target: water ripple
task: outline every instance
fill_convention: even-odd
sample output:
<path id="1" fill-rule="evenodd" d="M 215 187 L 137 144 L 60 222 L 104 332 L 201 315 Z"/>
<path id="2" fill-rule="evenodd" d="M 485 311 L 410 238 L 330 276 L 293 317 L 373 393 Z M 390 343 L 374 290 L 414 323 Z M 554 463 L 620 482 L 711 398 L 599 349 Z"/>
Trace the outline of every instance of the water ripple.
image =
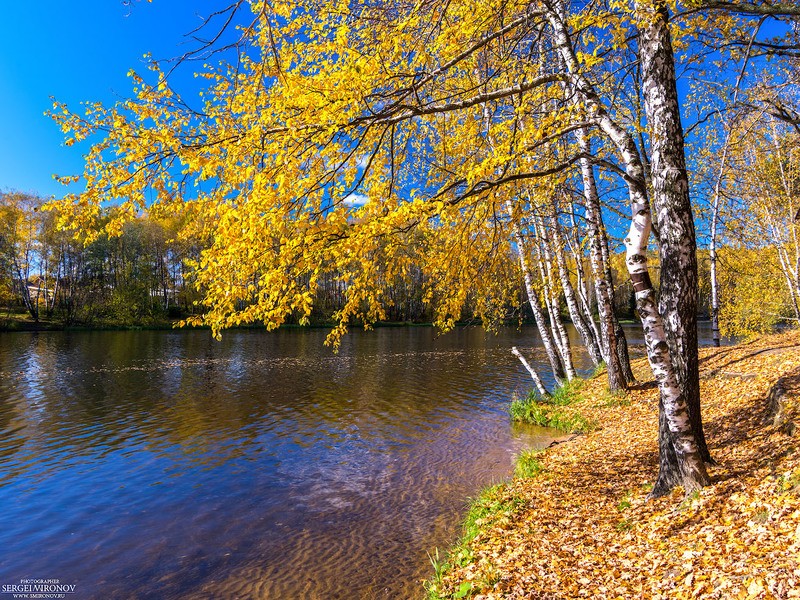
<path id="1" fill-rule="evenodd" d="M 533 330 L 507 331 L 495 338 L 473 328 L 437 338 L 431 329 L 382 329 L 347 336 L 338 356 L 322 346 L 325 331 L 231 332 L 215 343 L 206 332 L 144 332 L 62 333 L 3 336 L 0 357 L 0 497 L 7 525 L 0 529 L 0 577 L 4 582 L 35 574 L 78 584 L 84 598 L 398 598 L 419 596 L 419 580 L 430 572 L 427 553 L 455 536 L 465 498 L 509 473 L 515 452 L 550 440 L 546 431 L 511 429 L 505 410 L 512 393 L 530 388 L 527 375 L 509 352 L 511 345 L 526 346 L 537 360 Z"/>

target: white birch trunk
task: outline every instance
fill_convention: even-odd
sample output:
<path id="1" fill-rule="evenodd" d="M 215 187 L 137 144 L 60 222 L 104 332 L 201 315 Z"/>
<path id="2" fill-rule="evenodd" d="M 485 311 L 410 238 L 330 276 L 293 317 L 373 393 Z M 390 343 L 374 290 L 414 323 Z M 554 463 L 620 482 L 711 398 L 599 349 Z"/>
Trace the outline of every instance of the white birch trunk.
<path id="1" fill-rule="evenodd" d="M 507 201 L 506 206 L 512 225 L 513 233 L 516 244 L 525 287 L 531 309 L 556 381 L 560 382 L 566 379 L 566 374 L 555 344 L 552 333 L 546 322 L 545 317 L 534 286 L 531 272 L 526 253 L 526 245 L 514 216 L 511 202 Z"/>
<path id="2" fill-rule="evenodd" d="M 649 362 L 660 391 L 664 413 L 677 457 L 682 483 L 686 492 L 706 484 L 709 480 L 692 429 L 686 402 L 680 389 L 670 354 L 662 319 L 656 307 L 654 291 L 651 284 L 647 268 L 646 248 L 651 226 L 651 219 L 644 181 L 643 165 L 632 136 L 611 118 L 593 87 L 581 73 L 565 24 L 554 11 L 547 11 L 547 16 L 554 33 L 555 44 L 571 76 L 573 87 L 581 96 L 591 116 L 616 147 L 627 172 L 626 181 L 631 202 L 632 218 L 629 234 L 626 240 L 626 263 L 636 293 L 637 305 L 644 330 Z"/>
<path id="3" fill-rule="evenodd" d="M 589 159 L 591 155 L 591 146 L 586 128 L 582 127 L 576 131 L 579 149 L 583 156 L 580 160 L 586 220 L 589 228 L 590 250 L 590 260 L 600 321 L 601 343 L 602 351 L 607 367 L 607 374 L 610 391 L 627 390 L 627 381 L 623 374 L 617 351 L 613 296 L 611 292 L 611 280 L 606 278 L 606 271 L 602 268 L 601 209 L 593 167 Z M 566 20 L 566 5 L 560 0 L 556 2 L 556 12 L 549 15 L 552 22 L 558 21 L 564 36 L 561 41 L 569 41 L 564 24 Z M 559 42 L 558 47 L 562 64 L 571 74 L 576 74 L 577 61 L 573 52 L 563 53 L 564 46 Z M 572 92 L 579 92 L 575 97 L 574 103 L 580 108 L 580 92 L 577 80 L 564 84 Z"/>
<path id="4" fill-rule="evenodd" d="M 616 354 L 622 376 L 628 384 L 635 384 L 636 380 L 631 368 L 626 335 L 616 315 L 614 304 L 615 293 L 610 262 L 609 240 L 602 216 L 602 211 L 598 208 L 598 224 L 602 262 L 601 265 L 607 285 L 609 301 L 611 305 L 610 311 L 616 346 Z"/>
<path id="5" fill-rule="evenodd" d="M 554 246 L 553 250 L 566 303 L 570 317 L 580 336 L 594 365 L 599 365 L 603 359 L 597 339 L 592 334 L 591 330 L 579 308 L 574 289 L 567 268 L 564 253 L 564 241 L 560 223 L 558 217 L 557 205 L 555 199 L 553 199 L 551 215 L 552 231 Z"/>
<path id="6" fill-rule="evenodd" d="M 520 361 L 529 373 L 534 382 L 535 385 L 541 396 L 546 397 L 550 395 L 537 372 L 524 357 L 517 347 L 512 347 L 511 351 Z"/>
<path id="7" fill-rule="evenodd" d="M 583 264 L 583 254 L 581 250 L 581 245 L 578 232 L 578 227 L 574 215 L 574 207 L 571 217 L 571 222 L 574 239 L 568 240 L 570 251 L 576 262 L 576 274 L 578 286 L 577 286 L 579 305 L 586 321 L 591 326 L 591 332 L 603 360 L 605 359 L 602 353 L 604 352 L 601 334 L 592 312 L 589 292 L 587 288 L 585 271 Z"/>
<path id="8" fill-rule="evenodd" d="M 772 124 L 773 137 L 783 194 L 787 204 L 788 213 L 784 227 L 777 224 L 772 211 L 768 207 L 765 213 L 769 221 L 773 239 L 777 249 L 781 265 L 793 305 L 795 316 L 800 322 L 800 244 L 797 237 L 799 211 L 795 214 L 794 197 L 794 178 L 786 172 L 784 163 L 787 158 L 784 154 L 780 145 L 776 121 L 773 117 Z M 790 245 L 794 245 L 795 262 L 793 266 L 789 254 Z M 782 232 L 785 226 L 785 234 Z"/>
<path id="9" fill-rule="evenodd" d="M 544 295 L 554 339 L 564 366 L 568 382 L 577 377 L 572 358 L 571 347 L 566 330 L 561 320 L 556 286 L 552 270 L 552 260 L 544 228 L 540 217 L 536 216 L 534 229 L 538 239 L 537 247 L 538 265 L 544 289 Z"/>
<path id="10" fill-rule="evenodd" d="M 624 390 L 627 386 L 618 357 L 614 319 L 613 297 L 610 290 L 610 282 L 606 277 L 602 252 L 601 223 L 601 207 L 593 168 L 587 157 L 583 158 L 580 165 L 582 178 L 587 225 L 588 225 L 590 261 L 595 287 L 604 357 L 606 361 L 610 391 Z M 577 136 L 580 151 L 587 155 L 591 155 L 591 146 L 584 129 L 578 129 Z"/>
<path id="11" fill-rule="evenodd" d="M 680 389 L 672 365 L 662 319 L 656 307 L 655 293 L 650 282 L 647 268 L 646 247 L 650 232 L 650 213 L 646 204 L 632 203 L 633 218 L 626 243 L 626 263 L 636 290 L 637 305 L 644 331 L 649 363 L 661 392 L 663 408 L 668 426 L 674 440 L 675 448 L 684 475 L 682 482 L 687 493 L 697 487 L 708 484 L 709 480 L 693 434 L 687 406 Z"/>
<path id="12" fill-rule="evenodd" d="M 790 201 L 788 215 L 790 221 L 787 225 L 778 221 L 773 212 L 774 209 L 767 206 L 760 208 L 767 223 L 772 241 L 777 253 L 780 267 L 789 293 L 796 319 L 800 320 L 800 285 L 798 285 L 798 271 L 797 266 L 800 262 L 796 262 L 793 267 L 788 247 L 791 243 L 780 230 L 785 226 L 791 234 L 794 227 L 791 222 L 793 207 Z M 795 238 L 795 254 L 798 250 Z"/>
<path id="13" fill-rule="evenodd" d="M 718 226 L 720 215 L 720 204 L 721 192 L 734 125 L 731 122 L 726 133 L 713 193 L 710 226 L 709 255 L 710 261 L 711 305 L 712 340 L 715 347 L 720 347 L 719 312 L 720 308 L 719 299 L 719 288 L 717 274 L 717 248 Z M 744 58 L 743 63 L 735 84 L 731 105 L 736 106 L 742 81 L 749 61 L 753 42 L 764 20 L 760 20 L 754 30 Z"/>
<path id="14" fill-rule="evenodd" d="M 688 412 L 690 427 L 701 464 L 712 461 L 706 444 L 702 424 L 699 379 L 699 363 L 697 337 L 697 317 L 699 292 L 695 230 L 685 160 L 685 153 L 667 5 L 664 0 L 636 0 L 634 4 L 641 19 L 639 42 L 639 55 L 643 78 L 643 92 L 652 160 L 650 174 L 653 193 L 653 206 L 658 213 L 661 278 L 659 305 L 674 373 Z M 661 395 L 669 431 L 661 431 L 661 442 L 665 445 L 673 444 L 678 461 L 667 460 L 668 449 L 662 451 L 659 478 L 654 487 L 654 493 L 666 493 L 676 480 L 682 480 L 684 486 L 705 484 L 708 480 L 705 470 L 695 469 L 695 456 L 682 456 L 682 433 L 674 431 L 667 404 L 673 399 Z"/>

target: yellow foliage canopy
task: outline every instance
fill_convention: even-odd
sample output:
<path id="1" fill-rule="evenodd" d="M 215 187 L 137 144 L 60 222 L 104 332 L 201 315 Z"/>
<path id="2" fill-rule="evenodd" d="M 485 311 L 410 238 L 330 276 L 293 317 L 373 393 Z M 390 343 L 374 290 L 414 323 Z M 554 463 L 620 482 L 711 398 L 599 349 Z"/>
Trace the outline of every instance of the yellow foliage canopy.
<path id="1" fill-rule="evenodd" d="M 182 97 L 155 62 L 146 78 L 132 71 L 133 97 L 109 108 L 89 103 L 81 115 L 56 102 L 52 114 L 72 143 L 93 139 L 83 175 L 85 192 L 67 196 L 59 206 L 62 224 L 76 227 L 87 239 L 96 236 L 104 205 L 117 205 L 113 218 L 103 224 L 105 232 L 118 235 L 124 222 L 145 209 L 155 215 L 182 215 L 181 239 L 201 239 L 207 247 L 193 266 L 209 312 L 192 322 L 209 324 L 217 335 L 223 328 L 257 320 L 276 328 L 293 312 L 308 316 L 312 297 L 324 273 L 335 273 L 344 285 L 347 298 L 333 342 L 354 317 L 368 324 L 383 316 L 380 282 L 401 276 L 414 264 L 424 269 L 439 326 L 451 326 L 470 294 L 479 300 L 477 313 L 491 322 L 499 300 L 509 295 L 506 258 L 512 250 L 505 201 L 518 199 L 521 186 L 540 204 L 580 159 L 567 135 L 592 124 L 590 111 L 571 95 L 562 61 L 546 31 L 555 5 L 517 1 L 398 3 L 254 1 L 234 5 L 251 13 L 227 62 L 203 65 L 195 75 L 205 83 L 199 98 Z M 579 69 L 590 75 L 597 92 L 613 98 L 614 69 L 628 63 L 626 44 L 639 22 L 628 3 L 614 2 L 565 13 Z M 620 122 L 639 123 L 632 108 L 608 102 Z M 691 26 L 674 32 L 680 46 L 681 31 L 694 35 Z"/>
<path id="2" fill-rule="evenodd" d="M 420 7 L 351 7 L 349 3 L 252 3 L 253 23 L 242 32 L 242 48 L 232 64 L 208 65 L 197 75 L 207 80 L 202 108 L 194 108 L 174 90 L 156 64 L 148 80 L 133 72 L 134 97 L 109 109 L 92 103 L 82 116 L 57 103 L 52 114 L 72 142 L 102 135 L 87 154 L 84 193 L 69 196 L 59 205 L 62 223 L 76 226 L 88 239 L 95 235 L 104 204 L 120 205 L 104 230 L 117 234 L 125 220 L 146 209 L 156 216 L 180 212 L 188 217 L 180 236 L 207 240 L 208 246 L 194 266 L 210 312 L 198 319 L 215 330 L 257 320 L 277 328 L 293 310 L 308 316 L 312 296 L 324 272 L 335 272 L 346 285 L 347 302 L 340 314 L 334 341 L 353 317 L 370 323 L 384 316 L 379 283 L 401 275 L 413 264 L 421 265 L 431 283 L 426 298 L 435 302 L 438 325 L 451 327 L 470 293 L 479 299 L 478 313 L 489 321 L 508 294 L 507 257 L 512 248 L 502 221 L 505 200 L 516 195 L 516 183 L 555 166 L 559 158 L 552 141 L 580 120 L 571 103 L 562 103 L 561 75 L 547 69 L 530 33 L 537 23 L 528 3 L 435 3 Z"/>

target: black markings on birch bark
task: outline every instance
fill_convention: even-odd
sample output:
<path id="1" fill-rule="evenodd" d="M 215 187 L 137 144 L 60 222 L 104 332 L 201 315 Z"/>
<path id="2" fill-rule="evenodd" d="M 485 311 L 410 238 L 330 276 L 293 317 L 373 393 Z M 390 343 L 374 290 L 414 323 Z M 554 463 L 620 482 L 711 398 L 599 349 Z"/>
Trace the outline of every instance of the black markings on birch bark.
<path id="1" fill-rule="evenodd" d="M 593 167 L 588 158 L 591 154 L 591 145 L 586 127 L 581 127 L 576 132 L 579 149 L 583 156 L 580 161 L 583 190 L 585 215 L 587 221 L 590 244 L 590 262 L 600 320 L 599 334 L 601 342 L 601 351 L 607 366 L 607 374 L 610 391 L 618 391 L 626 389 L 628 380 L 621 365 L 616 338 L 619 328 L 614 314 L 613 287 L 607 261 L 603 256 L 603 247 L 607 248 L 607 239 L 602 221 L 602 214 Z M 566 17 L 566 8 L 563 2 L 556 2 L 557 16 L 550 19 L 558 21 L 562 26 Z M 579 94 L 574 94 L 577 90 L 576 81 L 562 83 L 575 99 L 575 104 L 580 109 Z M 567 56 L 559 49 L 560 61 L 566 72 L 572 70 Z M 594 326 L 594 320 L 590 313 L 589 319 Z M 596 327 L 594 331 L 596 338 L 598 333 Z M 569 39 L 565 32 L 563 38 Z M 627 361 L 627 350 L 624 354 Z"/>
<path id="2" fill-rule="evenodd" d="M 669 14 L 664 0 L 636 0 L 635 5 L 643 24 L 640 28 L 639 55 L 643 78 L 643 90 L 651 152 L 651 179 L 653 190 L 653 205 L 658 215 L 661 276 L 659 311 L 662 315 L 676 386 L 681 392 L 681 397 L 673 400 L 662 389 L 662 402 L 678 461 L 669 468 L 680 471 L 682 477 L 697 476 L 697 481 L 684 480 L 684 486 L 703 485 L 708 479 L 702 467 L 710 458 L 703 433 L 700 409 L 698 356 L 697 349 L 697 317 L 698 291 L 695 231 L 688 189 L 683 138 L 674 66 L 674 58 L 668 26 Z M 694 445 L 688 446 L 683 432 L 675 433 L 671 416 L 686 411 Z M 673 479 L 660 473 L 654 490 L 663 491 L 662 479 Z"/>
<path id="3" fill-rule="evenodd" d="M 627 387 L 618 356 L 614 316 L 613 295 L 610 281 L 607 277 L 602 251 L 603 240 L 601 233 L 602 213 L 593 168 L 588 159 L 582 159 L 580 164 L 583 187 L 585 214 L 590 242 L 590 263 L 595 284 L 595 289 L 601 326 L 600 328 L 603 342 L 603 351 L 606 362 L 610 391 L 623 390 Z M 580 151 L 587 155 L 591 154 L 591 145 L 585 132 L 582 128 L 577 133 Z"/>
<path id="4" fill-rule="evenodd" d="M 577 377 L 571 353 L 571 345 L 560 315 L 558 294 L 552 270 L 552 254 L 548 238 L 541 217 L 537 215 L 534 218 L 534 230 L 537 240 L 536 244 L 539 270 L 544 289 L 544 295 L 554 339 L 563 363 L 568 382 Z"/>
<path id="5" fill-rule="evenodd" d="M 631 368 L 628 350 L 627 340 L 623 329 L 616 315 L 614 302 L 615 292 L 612 274 L 610 264 L 610 257 L 608 236 L 602 216 L 602 211 L 598 211 L 600 217 L 598 221 L 601 241 L 601 255 L 603 263 L 603 270 L 605 278 L 608 283 L 609 294 L 611 301 L 611 313 L 616 341 L 616 353 L 621 371 L 625 380 L 629 385 L 637 382 Z"/>
<path id="6" fill-rule="evenodd" d="M 533 283 L 531 270 L 528 261 L 525 241 L 520 231 L 519 226 L 515 219 L 512 203 L 507 201 L 506 206 L 512 225 L 513 233 L 516 244 L 525 287 L 531 309 L 556 381 L 560 382 L 566 380 L 566 373 L 556 348 L 552 333 L 546 322 L 543 310 L 539 301 L 538 295 Z"/>
<path id="7" fill-rule="evenodd" d="M 599 365 L 603 359 L 597 340 L 592 334 L 591 329 L 578 305 L 574 288 L 567 269 L 564 253 L 564 238 L 558 213 L 558 206 L 556 197 L 554 196 L 551 203 L 550 220 L 554 246 L 554 252 L 562 288 L 570 317 L 582 340 L 594 365 Z"/>
<path id="8" fill-rule="evenodd" d="M 578 224 L 575 218 L 576 207 L 573 203 L 570 213 L 570 220 L 571 226 L 566 241 L 576 266 L 575 271 L 577 282 L 576 290 L 579 309 L 589 327 L 589 331 L 600 353 L 601 360 L 605 360 L 603 354 L 602 338 L 597 323 L 594 318 L 591 306 L 590 292 L 587 287 L 587 278 L 584 265 L 584 258 Z"/>
<path id="9" fill-rule="evenodd" d="M 631 226 L 626 243 L 628 257 L 641 256 L 645 258 L 636 262 L 626 261 L 630 274 L 647 272 L 647 264 L 645 254 L 651 224 L 642 162 L 631 134 L 612 119 L 606 110 L 593 87 L 581 73 L 565 24 L 554 10 L 549 10 L 546 15 L 553 30 L 555 45 L 566 65 L 571 83 L 579 94 L 600 128 L 616 146 L 625 167 L 632 212 Z M 687 491 L 709 483 L 687 412 L 685 399 L 679 387 L 671 357 L 666 348 L 666 337 L 661 316 L 656 308 L 652 288 L 636 293 L 637 305 L 644 328 L 649 361 L 655 377 L 658 382 L 670 437 L 674 444 L 681 480 Z M 671 131 L 675 127 L 669 126 L 667 133 L 678 133 L 682 135 L 682 131 Z M 645 78 L 645 88 L 650 83 Z"/>

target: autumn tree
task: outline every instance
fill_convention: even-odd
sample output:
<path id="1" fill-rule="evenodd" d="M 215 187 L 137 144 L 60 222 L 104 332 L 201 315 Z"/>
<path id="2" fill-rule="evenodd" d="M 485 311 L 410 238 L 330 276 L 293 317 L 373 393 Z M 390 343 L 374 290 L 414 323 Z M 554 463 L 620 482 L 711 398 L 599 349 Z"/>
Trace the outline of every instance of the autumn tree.
<path id="1" fill-rule="evenodd" d="M 51 253 L 43 241 L 43 233 L 47 219 L 40 210 L 42 199 L 30 194 L 13 192 L 0 195 L 0 218 L 4 230 L 2 250 L 4 267 L 9 271 L 8 276 L 12 283 L 13 294 L 19 297 L 27 311 L 36 322 L 40 319 L 40 307 L 45 306 L 49 309 L 54 290 L 49 287 L 50 279 Z"/>
<path id="2" fill-rule="evenodd" d="M 536 2 L 429 2 L 413 6 L 397 3 L 239 2 L 216 14 L 224 20 L 241 22 L 237 40 L 223 49 L 196 74 L 207 83 L 201 97 L 182 96 L 156 62 L 147 78 L 132 72 L 133 97 L 108 108 L 93 103 L 79 113 L 57 104 L 52 113 L 72 143 L 99 136 L 88 152 L 82 193 L 70 195 L 60 205 L 63 222 L 77 223 L 90 240 L 105 202 L 119 205 L 104 231 L 118 235 L 125 223 L 146 208 L 155 219 L 177 211 L 185 217 L 185 233 L 210 242 L 191 265 L 209 311 L 189 321 L 210 325 L 216 334 L 226 327 L 257 320 L 274 329 L 295 313 L 307 320 L 318 286 L 334 277 L 345 293 L 330 340 L 335 344 L 353 318 L 369 324 L 386 317 L 385 283 L 420 269 L 437 326 L 451 328 L 470 298 L 484 322 L 496 322 L 513 291 L 508 284 L 508 257 L 517 252 L 523 272 L 531 270 L 529 258 L 541 257 L 540 280 L 551 287 L 540 296 L 553 315 L 553 287 L 558 278 L 555 248 L 542 243 L 532 249 L 523 229 L 553 227 L 549 191 L 528 198 L 532 186 L 553 191 L 567 187 L 578 172 L 590 236 L 592 273 L 600 307 L 605 356 L 613 386 L 625 388 L 614 345 L 613 299 L 606 285 L 609 259 L 592 182 L 597 168 L 614 174 L 624 186 L 631 215 L 626 262 L 644 327 L 649 359 L 661 393 L 660 470 L 655 495 L 679 484 L 689 491 L 708 482 L 704 461 L 710 458 L 702 433 L 697 366 L 697 274 L 695 234 L 686 171 L 672 35 L 672 4 L 654 0 L 573 5 L 559 0 Z M 634 71 L 639 68 L 646 133 L 617 98 Z M 655 212 L 662 273 L 661 299 L 657 300 L 648 270 L 647 249 L 652 225 L 651 202 Z M 690 14 L 730 9 L 731 3 L 692 3 Z M 409 251 L 409 233 L 424 241 L 425 252 Z M 549 330 L 543 313 L 539 330 Z M 633 67 L 629 49 L 639 52 Z"/>
<path id="3" fill-rule="evenodd" d="M 800 322 L 800 225 L 798 195 L 800 175 L 797 170 L 800 136 L 791 126 L 768 113 L 756 113 L 742 120 L 737 128 L 738 135 L 746 135 L 748 143 L 732 146 L 732 159 L 738 171 L 726 190 L 732 204 L 727 226 L 731 230 L 722 266 L 725 300 L 721 312 L 721 325 L 726 335 L 746 335 L 767 330 L 779 322 Z M 766 298 L 764 292 L 771 289 Z"/>

